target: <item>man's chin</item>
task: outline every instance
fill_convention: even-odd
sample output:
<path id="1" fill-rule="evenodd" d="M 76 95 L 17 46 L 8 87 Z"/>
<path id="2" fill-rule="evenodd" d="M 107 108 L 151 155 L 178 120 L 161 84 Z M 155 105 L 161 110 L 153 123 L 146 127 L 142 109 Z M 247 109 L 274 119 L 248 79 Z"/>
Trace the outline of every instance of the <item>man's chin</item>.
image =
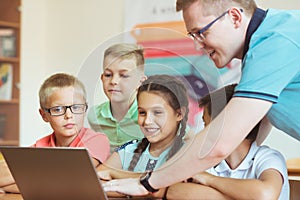
<path id="1" fill-rule="evenodd" d="M 219 69 L 221 69 L 225 67 L 226 67 L 227 64 L 226 64 L 219 62 L 214 62 L 215 66 Z"/>

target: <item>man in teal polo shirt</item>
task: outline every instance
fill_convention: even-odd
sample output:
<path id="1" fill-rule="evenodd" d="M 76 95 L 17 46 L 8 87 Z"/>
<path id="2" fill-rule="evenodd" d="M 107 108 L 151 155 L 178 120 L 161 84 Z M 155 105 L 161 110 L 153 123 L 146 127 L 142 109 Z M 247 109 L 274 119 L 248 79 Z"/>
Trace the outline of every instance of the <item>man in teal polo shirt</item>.
<path id="1" fill-rule="evenodd" d="M 234 96 L 219 115 L 204 129 L 196 135 L 192 143 L 175 158 L 168 162 L 158 170 L 149 173 L 139 179 L 133 179 L 119 180 L 111 186 L 109 182 L 104 185 L 106 191 L 116 191 L 132 195 L 142 195 L 181 181 L 217 164 L 233 151 L 259 121 L 263 119 L 295 139 L 300 140 L 300 45 L 300 30 L 298 26 L 300 22 L 300 11 L 287 11 L 271 9 L 265 10 L 259 9 L 254 0 L 177 0 L 177 11 L 182 10 L 185 24 L 188 34 L 194 41 L 196 49 L 204 50 L 218 68 L 222 68 L 235 58 L 242 60 L 242 69 L 240 82 L 236 88 Z M 258 135 L 261 143 L 266 135 Z"/>

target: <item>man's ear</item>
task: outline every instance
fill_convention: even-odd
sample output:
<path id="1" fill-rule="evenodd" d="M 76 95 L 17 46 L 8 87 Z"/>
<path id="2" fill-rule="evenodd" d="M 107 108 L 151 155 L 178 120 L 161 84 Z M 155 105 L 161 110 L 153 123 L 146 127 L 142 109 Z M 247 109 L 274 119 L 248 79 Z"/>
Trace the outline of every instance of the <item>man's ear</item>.
<path id="1" fill-rule="evenodd" d="M 45 122 L 49 122 L 49 121 L 44 110 L 40 108 L 39 111 L 40 114 L 42 118 Z"/>
<path id="2" fill-rule="evenodd" d="M 230 16 L 232 21 L 235 26 L 235 27 L 239 27 L 241 25 L 243 16 L 242 14 L 243 12 L 241 9 L 234 7 L 232 8 L 228 11 L 228 13 Z"/>

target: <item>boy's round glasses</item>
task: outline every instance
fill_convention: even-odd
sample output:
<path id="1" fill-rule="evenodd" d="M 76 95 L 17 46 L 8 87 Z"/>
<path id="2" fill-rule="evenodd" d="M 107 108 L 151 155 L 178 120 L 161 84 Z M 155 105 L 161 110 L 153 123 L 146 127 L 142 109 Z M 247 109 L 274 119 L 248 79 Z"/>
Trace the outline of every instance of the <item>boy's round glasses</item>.
<path id="1" fill-rule="evenodd" d="M 72 104 L 74 105 L 66 106 L 57 106 L 49 108 L 44 108 L 44 110 L 50 114 L 52 116 L 60 116 L 65 114 L 67 109 L 69 108 L 72 113 L 75 114 L 81 114 L 85 113 L 88 107 L 88 105 L 86 104 Z"/>
<path id="2" fill-rule="evenodd" d="M 211 26 L 221 18 L 227 14 L 229 10 L 227 10 L 227 11 L 223 13 L 218 17 L 212 21 L 204 27 L 196 32 L 192 33 L 193 32 L 190 32 L 187 34 L 189 37 L 195 41 L 197 41 L 201 43 L 203 43 L 205 40 L 206 39 L 203 33 L 208 30 Z"/>

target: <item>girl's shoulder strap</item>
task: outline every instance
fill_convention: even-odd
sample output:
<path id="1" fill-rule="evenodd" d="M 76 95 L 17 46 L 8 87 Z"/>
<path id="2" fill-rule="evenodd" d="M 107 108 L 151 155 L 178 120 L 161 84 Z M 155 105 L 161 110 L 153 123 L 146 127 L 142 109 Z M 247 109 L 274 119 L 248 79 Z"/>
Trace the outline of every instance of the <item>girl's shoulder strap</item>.
<path id="1" fill-rule="evenodd" d="M 140 140 L 135 139 L 130 141 L 129 141 L 125 143 L 118 147 L 116 147 L 114 151 L 117 152 L 123 149 L 127 146 L 131 144 L 134 144 L 138 142 Z"/>

